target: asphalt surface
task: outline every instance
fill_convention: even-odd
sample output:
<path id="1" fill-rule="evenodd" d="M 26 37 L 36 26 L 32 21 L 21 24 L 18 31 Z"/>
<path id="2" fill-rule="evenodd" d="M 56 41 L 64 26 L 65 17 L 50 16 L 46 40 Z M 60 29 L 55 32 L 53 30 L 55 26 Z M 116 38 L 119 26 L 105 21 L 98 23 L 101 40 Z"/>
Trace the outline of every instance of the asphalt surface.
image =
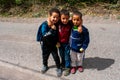
<path id="1" fill-rule="evenodd" d="M 43 74 L 39 73 L 42 66 L 42 60 L 40 46 L 38 42 L 36 42 L 36 36 L 37 30 L 42 21 L 46 20 L 42 18 L 38 18 L 40 19 L 18 19 L 17 21 L 12 19 L 1 19 L 0 22 L 0 80 L 120 80 L 120 20 L 105 20 L 98 18 L 94 18 L 93 20 L 90 18 L 84 18 L 84 25 L 88 28 L 90 35 L 90 43 L 88 48 L 86 51 L 86 53 L 84 65 L 85 70 L 81 73 L 77 71 L 75 74 L 71 74 L 67 77 L 63 75 L 59 78 L 56 75 L 56 69 L 55 64 L 52 57 L 50 56 L 49 60 L 49 64 L 50 68 L 47 72 L 48 73 Z"/>

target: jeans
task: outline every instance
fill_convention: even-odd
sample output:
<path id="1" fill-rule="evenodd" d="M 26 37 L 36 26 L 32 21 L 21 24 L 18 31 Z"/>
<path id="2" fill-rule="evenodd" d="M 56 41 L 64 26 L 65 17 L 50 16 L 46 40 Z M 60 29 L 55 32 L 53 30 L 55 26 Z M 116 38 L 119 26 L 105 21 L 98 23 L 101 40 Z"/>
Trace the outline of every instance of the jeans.
<path id="1" fill-rule="evenodd" d="M 60 56 L 61 58 L 61 62 L 65 67 L 66 68 L 70 68 L 70 47 L 68 43 L 61 43 L 59 49 Z"/>

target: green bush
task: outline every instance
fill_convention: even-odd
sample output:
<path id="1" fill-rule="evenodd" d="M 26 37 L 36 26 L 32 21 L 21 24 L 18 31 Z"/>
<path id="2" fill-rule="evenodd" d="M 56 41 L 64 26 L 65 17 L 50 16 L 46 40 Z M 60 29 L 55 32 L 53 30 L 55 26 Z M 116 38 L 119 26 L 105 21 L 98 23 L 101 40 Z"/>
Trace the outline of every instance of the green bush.
<path id="1" fill-rule="evenodd" d="M 0 5 L 4 6 L 9 5 L 17 5 L 15 4 L 20 5 L 25 3 L 29 3 L 27 4 L 32 3 L 30 4 L 43 3 L 43 4 L 50 3 L 51 4 L 55 1 L 56 3 L 65 2 L 63 3 L 68 3 L 70 5 L 75 5 L 76 3 L 85 2 L 93 3 L 100 2 L 112 3 L 116 4 L 117 2 L 118 1 L 120 0 L 53 0 L 54 1 L 48 0 L 0 0 Z"/>
<path id="2" fill-rule="evenodd" d="M 22 4 L 22 0 L 15 0 L 15 3 L 18 5 Z"/>

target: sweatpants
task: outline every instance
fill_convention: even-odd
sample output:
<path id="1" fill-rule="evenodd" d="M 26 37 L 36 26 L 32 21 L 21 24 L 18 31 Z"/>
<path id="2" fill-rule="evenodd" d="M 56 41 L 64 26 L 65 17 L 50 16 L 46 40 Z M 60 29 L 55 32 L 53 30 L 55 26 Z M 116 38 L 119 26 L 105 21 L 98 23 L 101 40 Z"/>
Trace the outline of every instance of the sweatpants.
<path id="1" fill-rule="evenodd" d="M 48 60 L 51 53 L 57 67 L 58 68 L 60 68 L 60 59 L 58 55 L 58 52 L 56 46 L 53 46 L 52 49 L 48 49 L 48 47 L 44 45 L 42 45 L 41 48 L 42 48 L 42 52 L 43 64 L 44 66 L 48 66 Z"/>
<path id="2" fill-rule="evenodd" d="M 83 66 L 83 62 L 85 54 L 85 52 L 81 53 L 76 52 L 72 50 L 70 50 L 71 63 L 71 67 Z"/>

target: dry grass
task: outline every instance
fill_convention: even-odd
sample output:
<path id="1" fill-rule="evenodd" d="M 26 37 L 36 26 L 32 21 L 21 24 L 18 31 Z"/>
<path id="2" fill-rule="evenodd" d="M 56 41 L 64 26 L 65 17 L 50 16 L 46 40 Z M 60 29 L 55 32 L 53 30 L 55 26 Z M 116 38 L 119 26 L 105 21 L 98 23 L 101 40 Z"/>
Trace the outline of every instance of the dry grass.
<path id="1" fill-rule="evenodd" d="M 66 4 L 66 5 L 61 4 L 56 6 L 60 9 L 65 8 L 66 8 L 71 11 L 75 9 L 76 9 L 80 10 L 83 14 L 84 15 L 89 15 L 94 17 L 95 16 L 105 16 L 105 20 L 106 19 L 112 16 L 114 16 L 116 19 L 120 19 L 120 5 L 114 5 L 102 3 L 97 3 L 93 5 L 88 5 L 84 3 L 79 3 L 81 4 L 78 4 L 74 6 L 72 6 L 72 7 Z M 29 7 L 19 6 L 13 7 L 8 10 L 4 11 L 3 12 L 1 8 L 0 10 L 1 14 L 0 15 L 2 17 L 32 17 L 32 18 L 36 17 L 34 18 L 39 17 L 47 17 L 48 11 L 48 10 L 54 6 L 55 5 L 36 4 L 37 5 L 33 5 Z"/>

